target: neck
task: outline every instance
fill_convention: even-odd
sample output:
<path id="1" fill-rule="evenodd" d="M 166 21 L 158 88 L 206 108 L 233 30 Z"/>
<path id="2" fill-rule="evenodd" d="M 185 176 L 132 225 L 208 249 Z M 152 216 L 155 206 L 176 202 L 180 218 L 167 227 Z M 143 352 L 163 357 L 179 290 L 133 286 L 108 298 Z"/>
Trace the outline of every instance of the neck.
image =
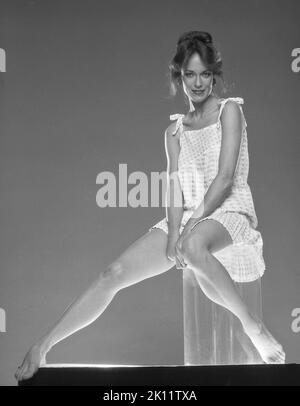
<path id="1" fill-rule="evenodd" d="M 215 97 L 216 96 L 210 95 L 206 98 L 206 99 L 201 102 L 195 102 L 197 103 L 192 102 L 195 109 L 195 111 L 191 112 L 195 118 L 200 117 L 198 118 L 202 118 L 209 114 L 210 112 L 214 111 L 216 107 L 214 106 L 212 102 Z"/>

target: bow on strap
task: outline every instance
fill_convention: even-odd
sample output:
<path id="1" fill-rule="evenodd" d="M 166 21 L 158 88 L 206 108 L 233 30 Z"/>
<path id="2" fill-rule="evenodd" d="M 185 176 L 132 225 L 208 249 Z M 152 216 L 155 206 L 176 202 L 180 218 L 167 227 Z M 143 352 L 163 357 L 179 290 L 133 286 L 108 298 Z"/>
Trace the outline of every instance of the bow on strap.
<path id="1" fill-rule="evenodd" d="M 223 103 L 228 100 L 232 100 L 235 101 L 240 104 L 244 104 L 244 99 L 240 97 L 229 97 L 227 98 L 221 99 L 220 102 Z"/>
<path id="2" fill-rule="evenodd" d="M 230 97 L 222 99 L 219 102 L 221 105 L 218 116 L 217 125 L 219 129 L 221 126 L 220 118 L 224 107 L 227 101 L 231 100 L 234 101 L 239 104 L 239 108 L 240 108 L 242 115 L 244 123 L 244 127 L 248 126 L 247 125 L 242 108 L 240 105 L 243 104 L 244 104 L 244 99 L 240 97 Z"/>
<path id="3" fill-rule="evenodd" d="M 176 113 L 178 114 L 174 114 L 170 115 L 170 120 L 177 120 L 175 130 L 171 133 L 174 135 L 175 135 L 178 129 L 179 128 L 180 128 L 182 132 L 183 128 L 182 120 L 184 116 L 184 114 L 182 114 Z"/>

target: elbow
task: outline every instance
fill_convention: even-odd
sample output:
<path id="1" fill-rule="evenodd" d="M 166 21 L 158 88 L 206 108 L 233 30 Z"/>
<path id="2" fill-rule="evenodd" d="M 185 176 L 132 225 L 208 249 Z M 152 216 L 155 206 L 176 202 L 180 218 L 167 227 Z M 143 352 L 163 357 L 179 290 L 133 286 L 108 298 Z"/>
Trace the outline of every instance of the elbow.
<path id="1" fill-rule="evenodd" d="M 233 177 L 227 174 L 224 174 L 220 173 L 219 175 L 218 173 L 218 177 L 223 186 L 227 193 L 230 193 L 233 185 L 234 181 Z"/>

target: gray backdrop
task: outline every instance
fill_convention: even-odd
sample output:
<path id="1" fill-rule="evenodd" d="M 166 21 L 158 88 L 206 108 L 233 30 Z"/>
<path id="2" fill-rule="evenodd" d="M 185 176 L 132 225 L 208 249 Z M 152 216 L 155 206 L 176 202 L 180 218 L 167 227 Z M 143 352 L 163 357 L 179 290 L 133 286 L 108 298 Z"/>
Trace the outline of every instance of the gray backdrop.
<path id="1" fill-rule="evenodd" d="M 0 47 L 5 49 L 7 58 L 6 73 L 0 73 L 1 93 L 1 127 L 0 152 L 1 174 L 0 305 L 7 313 L 6 332 L 0 332 L 0 385 L 15 385 L 13 373 L 31 344 L 53 324 L 73 299 L 89 285 L 100 271 L 165 215 L 165 208 L 99 208 L 96 203 L 96 175 L 103 171 L 112 171 L 118 176 L 119 163 L 128 163 L 128 173 L 141 170 L 150 176 L 151 171 L 165 171 L 166 165 L 163 133 L 169 122 L 169 114 L 185 112 L 187 108 L 180 95 L 173 100 L 168 99 L 167 65 L 173 54 L 178 36 L 186 30 L 206 30 L 211 33 L 223 55 L 225 78 L 233 87 L 224 97 L 243 97 L 246 103 L 243 107 L 247 122 L 250 163 L 249 181 L 264 242 L 264 255 L 267 267 L 263 280 L 263 311 L 266 325 L 287 350 L 287 362 L 300 362 L 300 333 L 292 330 L 292 310 L 299 307 L 300 276 L 298 264 L 299 196 L 298 180 L 299 164 L 299 106 L 300 74 L 292 70 L 292 50 L 300 47 L 299 22 L 300 3 L 296 1 L 253 0 L 129 1 L 64 0 L 26 1 L 0 1 Z M 164 274 L 144 281 L 120 292 L 97 321 L 54 347 L 47 359 L 49 363 L 183 364 L 182 273 L 174 268 Z"/>

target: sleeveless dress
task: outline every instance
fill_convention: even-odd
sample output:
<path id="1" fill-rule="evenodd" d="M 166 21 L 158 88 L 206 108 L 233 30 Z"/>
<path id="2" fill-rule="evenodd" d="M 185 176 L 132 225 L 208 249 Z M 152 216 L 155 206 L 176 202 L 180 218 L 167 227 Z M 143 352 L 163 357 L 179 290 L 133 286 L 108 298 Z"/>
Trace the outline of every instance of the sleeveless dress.
<path id="1" fill-rule="evenodd" d="M 208 188 L 218 172 L 218 163 L 221 146 L 222 130 L 220 118 L 225 104 L 230 100 L 236 102 L 241 110 L 243 124 L 241 141 L 238 159 L 234 176 L 234 180 L 230 195 L 224 200 L 220 206 L 209 215 L 199 220 L 193 227 L 200 222 L 209 219 L 213 219 L 221 223 L 228 231 L 234 243 L 212 254 L 220 261 L 235 282 L 250 282 L 259 278 L 264 274 L 265 266 L 263 255 L 263 242 L 261 233 L 256 229 L 258 224 L 251 191 L 247 182 L 249 169 L 248 142 L 246 129 L 247 125 L 241 105 L 245 101 L 240 97 L 219 98 L 220 107 L 217 122 L 197 130 L 184 130 L 182 120 L 185 114 L 176 114 L 170 115 L 170 120 L 177 120 L 174 135 L 179 131 L 180 152 L 178 159 L 178 175 L 183 195 L 184 204 L 180 230 L 180 234 L 186 223 L 202 201 Z M 167 216 L 148 229 L 158 228 L 168 234 Z"/>

